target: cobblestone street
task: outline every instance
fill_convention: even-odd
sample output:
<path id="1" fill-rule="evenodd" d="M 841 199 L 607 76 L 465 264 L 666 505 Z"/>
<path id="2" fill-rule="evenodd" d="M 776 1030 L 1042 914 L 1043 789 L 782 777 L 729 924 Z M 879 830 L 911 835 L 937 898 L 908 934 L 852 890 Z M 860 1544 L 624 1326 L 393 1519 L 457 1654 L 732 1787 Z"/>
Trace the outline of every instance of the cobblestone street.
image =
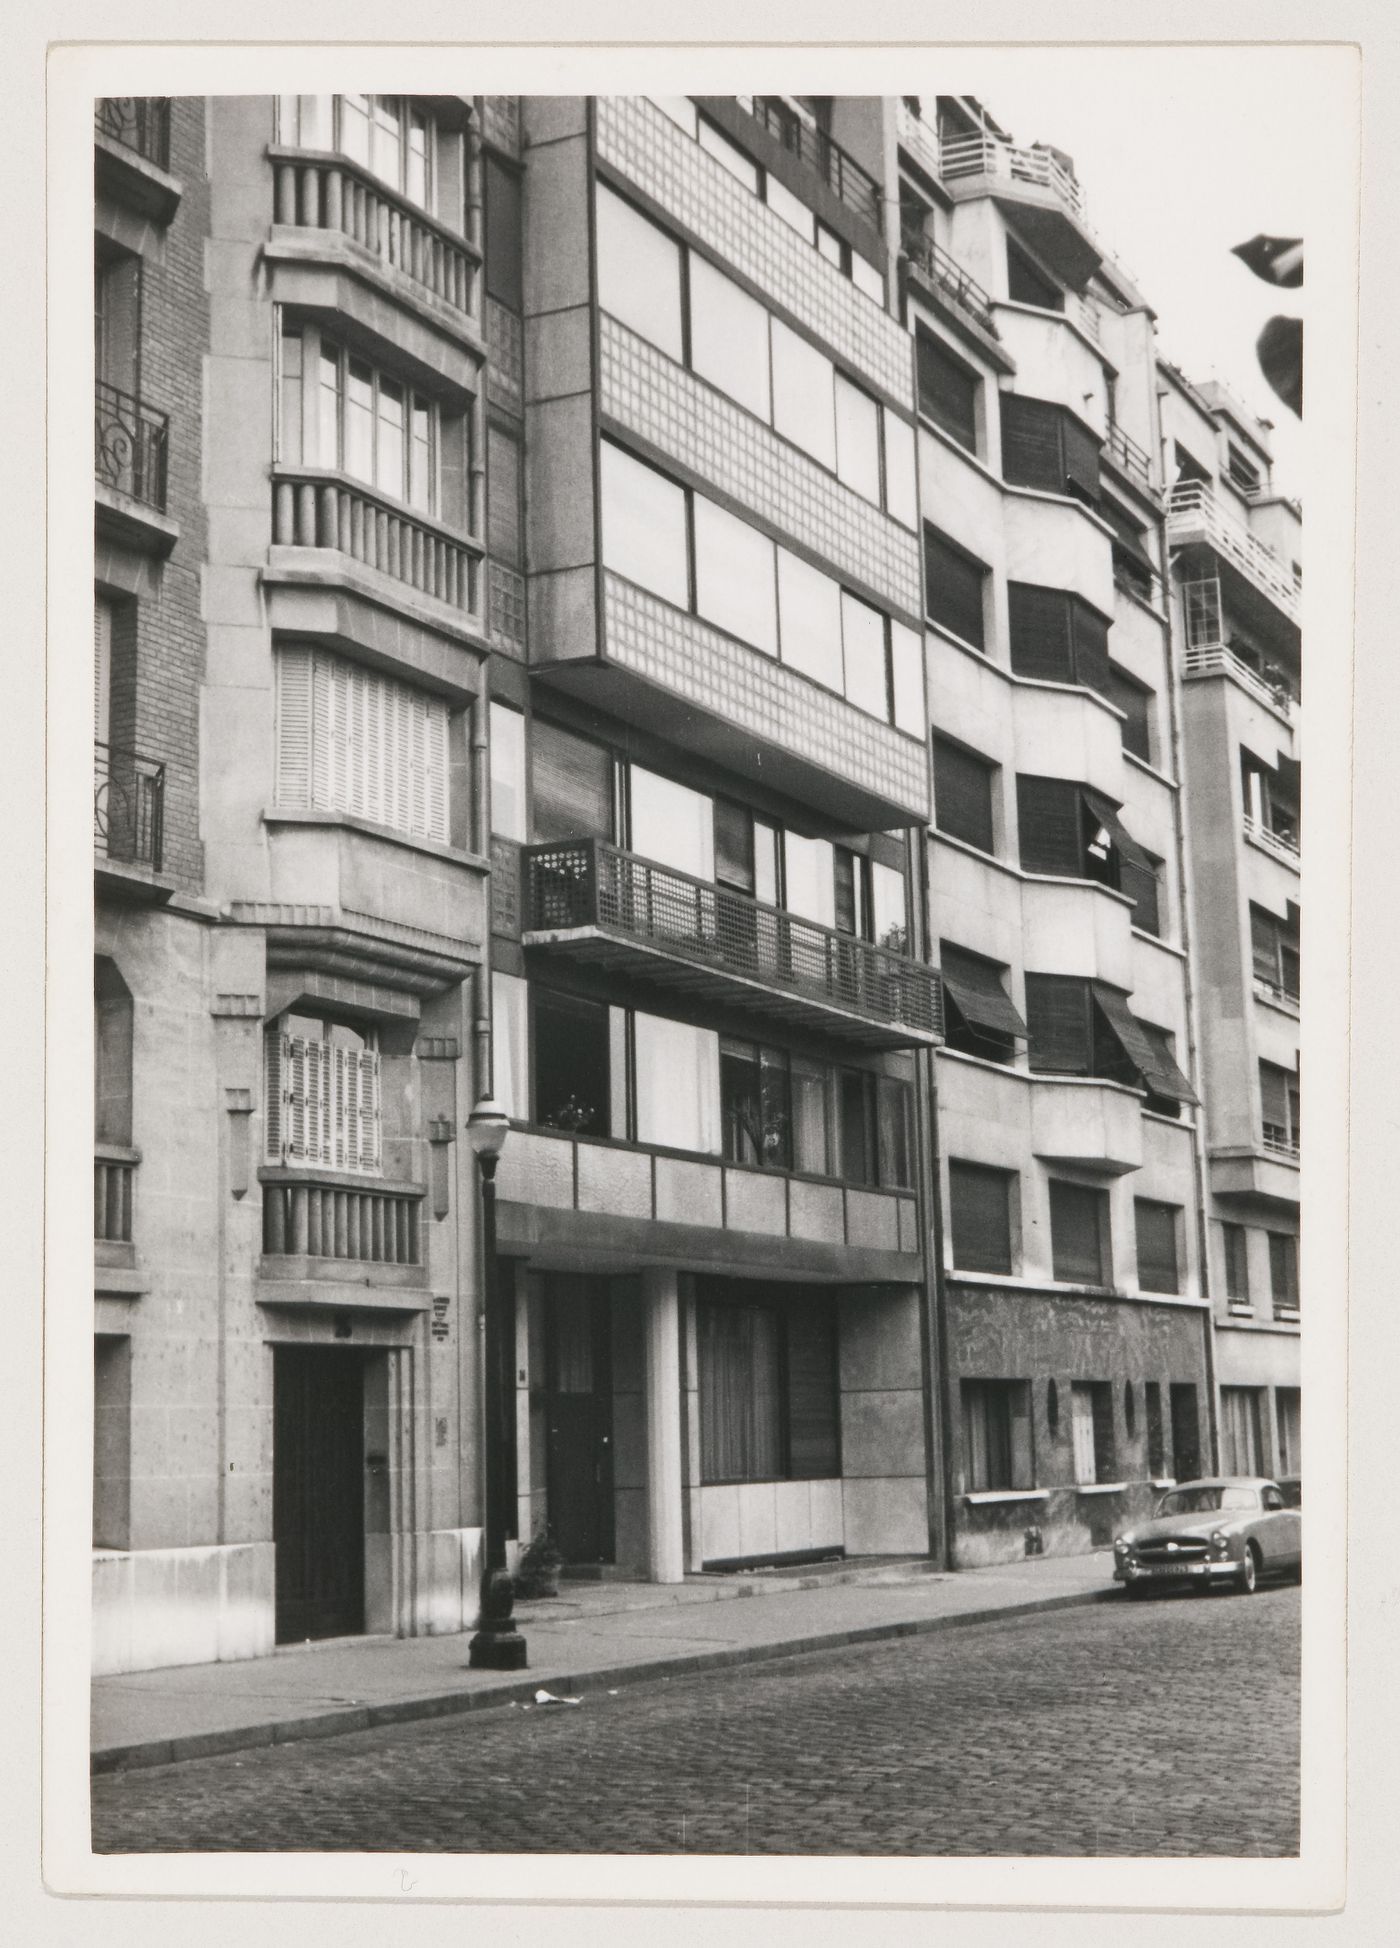
<path id="1" fill-rule="evenodd" d="M 1298 1843 L 1299 1595 L 1278 1588 L 1252 1598 L 1173 1596 L 1136 1606 L 1120 1601 L 630 1688 L 587 1692 L 581 1707 L 505 1708 L 477 1720 L 390 1728 L 95 1778 L 93 1782 L 93 1846 L 103 1852 L 331 1850 L 950 1855 L 1291 1855 Z"/>

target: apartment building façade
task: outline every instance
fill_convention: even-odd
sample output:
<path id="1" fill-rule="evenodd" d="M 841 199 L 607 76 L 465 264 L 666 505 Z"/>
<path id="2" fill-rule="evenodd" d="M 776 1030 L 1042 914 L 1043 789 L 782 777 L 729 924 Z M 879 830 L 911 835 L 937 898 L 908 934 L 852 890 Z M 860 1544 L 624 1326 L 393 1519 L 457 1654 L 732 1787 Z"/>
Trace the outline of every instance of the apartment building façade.
<path id="1" fill-rule="evenodd" d="M 970 99 L 342 97 L 99 102 L 96 117 L 96 1020 L 95 1663 L 103 1671 L 250 1655 L 308 1636 L 469 1628 L 481 1545 L 482 1387 L 506 1396 L 505 1499 L 522 1542 L 547 1525 L 576 1571 L 653 1578 L 839 1553 L 977 1561 L 1101 1543 L 1165 1481 L 1211 1464 L 1218 1388 L 1222 1459 L 1298 1474 L 1296 1224 L 1296 813 L 1294 511 L 1269 497 L 1266 429 L 1159 363 L 1150 309 L 1088 225 L 1069 158 L 1016 144 Z M 483 1374 L 477 1176 L 463 1125 L 488 1092 L 512 1119 L 497 1178 L 499 1267 L 514 1344 Z"/>

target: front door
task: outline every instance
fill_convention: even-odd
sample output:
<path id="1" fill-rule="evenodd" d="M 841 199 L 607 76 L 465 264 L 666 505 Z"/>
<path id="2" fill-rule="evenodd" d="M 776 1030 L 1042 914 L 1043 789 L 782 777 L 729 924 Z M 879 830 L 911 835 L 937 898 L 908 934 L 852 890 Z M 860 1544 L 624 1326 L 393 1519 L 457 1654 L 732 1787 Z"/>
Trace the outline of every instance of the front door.
<path id="1" fill-rule="evenodd" d="M 275 1554 L 277 1642 L 360 1633 L 364 1627 L 364 1364 L 359 1355 L 330 1347 L 275 1347 L 274 1352 L 273 1526 Z"/>
<path id="2" fill-rule="evenodd" d="M 555 1280 L 547 1298 L 547 1484 L 549 1525 L 565 1563 L 584 1564 L 613 1560 L 611 1371 L 608 1291 L 606 1285 L 579 1278 Z"/>

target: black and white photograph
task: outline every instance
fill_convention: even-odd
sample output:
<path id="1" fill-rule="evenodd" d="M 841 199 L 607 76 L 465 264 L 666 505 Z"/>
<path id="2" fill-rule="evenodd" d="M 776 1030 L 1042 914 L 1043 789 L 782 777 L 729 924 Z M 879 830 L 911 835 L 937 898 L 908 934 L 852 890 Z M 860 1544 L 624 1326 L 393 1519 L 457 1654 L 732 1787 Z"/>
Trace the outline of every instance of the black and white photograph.
<path id="1" fill-rule="evenodd" d="M 76 49 L 50 94 L 50 276 L 66 279 L 65 403 L 52 404 L 49 655 L 51 1004 L 72 1115 L 50 1136 L 45 1330 L 46 1852 L 57 1893 L 349 1897 L 423 1897 L 885 1900 L 1335 1907 L 1342 1833 L 1348 699 L 1358 131 L 1354 49 L 972 47 L 906 49 L 622 52 L 510 62 L 469 48 Z M 63 1182 L 81 1169 L 91 1088 L 92 1255 Z M 87 470 L 83 290 L 91 277 L 93 449 Z M 1306 961 L 1311 1129 L 1300 1130 Z"/>

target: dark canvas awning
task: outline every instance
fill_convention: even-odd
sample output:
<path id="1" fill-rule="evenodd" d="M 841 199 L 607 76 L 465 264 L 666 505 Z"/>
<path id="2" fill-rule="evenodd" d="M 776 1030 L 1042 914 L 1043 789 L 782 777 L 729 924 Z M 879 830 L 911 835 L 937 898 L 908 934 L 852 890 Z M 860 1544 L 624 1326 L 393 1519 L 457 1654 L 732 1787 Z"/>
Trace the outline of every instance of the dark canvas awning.
<path id="1" fill-rule="evenodd" d="M 969 1026 L 1024 1040 L 1028 1038 L 1028 1029 L 1001 985 L 998 974 L 992 966 L 961 954 L 954 955 L 945 950 L 941 969 L 945 995 L 952 1000 Z"/>
<path id="2" fill-rule="evenodd" d="M 1120 548 L 1150 574 L 1156 574 L 1155 565 L 1143 542 L 1141 529 L 1106 496 L 1100 500 L 1099 511 L 1114 531 L 1115 545 Z"/>
<path id="3" fill-rule="evenodd" d="M 1144 1079 L 1152 1095 L 1194 1106 L 1198 1101 L 1185 1075 L 1176 1062 L 1166 1031 L 1140 1022 L 1138 1027 L 1154 1049 L 1154 1065 L 1151 1070 L 1143 1070 Z"/>
<path id="4" fill-rule="evenodd" d="M 1140 1021 L 1132 1014 L 1122 992 L 1095 981 L 1092 985 L 1094 998 L 1128 1059 L 1151 1094 L 1186 1104 L 1195 1104 L 1198 1100 L 1174 1058 L 1165 1032 Z"/>
<path id="5" fill-rule="evenodd" d="M 1106 797 L 1089 787 L 1082 787 L 1082 796 L 1092 815 L 1108 833 L 1123 859 L 1147 872 L 1155 872 L 1155 863 L 1151 857 L 1130 835 L 1119 819 L 1116 806 Z"/>

